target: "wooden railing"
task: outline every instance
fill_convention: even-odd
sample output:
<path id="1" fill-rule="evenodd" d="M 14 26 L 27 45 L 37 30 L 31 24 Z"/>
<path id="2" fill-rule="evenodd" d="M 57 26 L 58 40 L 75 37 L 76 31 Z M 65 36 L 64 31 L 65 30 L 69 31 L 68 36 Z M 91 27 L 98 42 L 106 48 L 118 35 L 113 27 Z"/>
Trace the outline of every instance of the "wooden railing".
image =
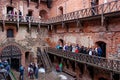
<path id="1" fill-rule="evenodd" d="M 92 56 L 85 54 L 79 53 L 75 53 L 66 51 L 60 50 L 53 48 L 49 48 L 51 47 L 47 48 L 47 52 L 50 54 L 51 54 L 64 58 L 76 61 L 80 63 L 82 63 L 97 67 L 98 67 L 109 70 L 111 71 L 120 73 L 120 60 L 116 60 L 108 59 L 101 57 L 96 56 Z"/>
<path id="2" fill-rule="evenodd" d="M 46 20 L 40 18 L 36 18 L 32 16 L 27 16 L 15 15 L 9 14 L 5 14 L 1 16 L 0 15 L 0 20 L 6 21 L 19 22 L 23 22 L 36 23 L 41 23 L 46 24 Z"/>
<path id="3" fill-rule="evenodd" d="M 48 20 L 49 22 L 47 23 L 53 23 L 65 21 L 71 20 L 84 18 L 97 15 L 102 15 L 108 13 L 117 12 L 115 11 L 120 11 L 120 1 L 113 1 L 111 2 L 110 2 L 96 6 L 93 7 L 80 10 L 65 14 L 57 16 L 58 17 L 54 17 Z"/>
<path id="4" fill-rule="evenodd" d="M 38 18 L 31 17 L 27 16 L 23 16 L 15 15 L 13 16 L 9 14 L 0 16 L 0 20 L 9 20 L 24 22 L 37 23 L 50 24 L 54 23 L 67 21 L 72 20 L 84 18 L 98 15 L 103 16 L 104 14 L 116 12 L 120 11 L 120 0 L 116 1 L 118 0 L 114 1 L 103 4 L 88 8 L 84 9 L 83 9 L 76 11 L 61 15 L 54 17 L 51 18 L 46 20 Z"/>

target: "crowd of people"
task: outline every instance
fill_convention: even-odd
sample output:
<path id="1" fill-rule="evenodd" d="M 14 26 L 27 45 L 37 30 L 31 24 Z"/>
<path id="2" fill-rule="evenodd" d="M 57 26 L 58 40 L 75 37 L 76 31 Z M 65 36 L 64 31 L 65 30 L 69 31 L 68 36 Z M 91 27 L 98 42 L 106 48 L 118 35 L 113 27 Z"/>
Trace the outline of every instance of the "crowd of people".
<path id="1" fill-rule="evenodd" d="M 7 78 L 9 73 L 10 73 L 10 66 L 8 62 L 9 61 L 4 60 L 6 61 L 1 61 L 0 59 L 0 71 L 5 73 L 5 77 Z"/>
<path id="2" fill-rule="evenodd" d="M 19 20 L 23 19 L 22 18 L 22 12 L 19 10 L 18 14 L 17 12 L 13 10 L 9 10 L 7 14 L 8 19 L 11 20 L 17 20 L 17 15 L 19 15 Z"/>
<path id="3" fill-rule="evenodd" d="M 25 17 L 22 16 L 22 12 L 19 10 L 17 14 L 17 12 L 13 10 L 9 10 L 7 14 L 7 16 L 8 20 L 12 21 L 16 21 L 18 18 L 19 16 L 19 21 L 25 20 L 25 21 L 29 22 L 29 20 L 33 20 L 33 19 L 32 15 L 28 14 L 27 13 Z M 17 18 L 17 16 L 18 16 L 18 17 Z"/>
<path id="4" fill-rule="evenodd" d="M 38 80 L 39 69 L 37 65 L 34 63 L 30 63 L 28 67 L 28 76 L 30 79 L 34 79 Z M 25 70 L 25 68 L 21 65 L 19 69 L 20 74 L 19 78 L 21 79 L 19 80 L 24 80 Z"/>
<path id="5" fill-rule="evenodd" d="M 31 79 L 35 79 L 33 78 L 38 79 L 38 74 L 39 70 L 37 65 L 34 64 L 36 63 L 30 63 L 28 67 L 28 75 L 30 78 Z"/>
<path id="6" fill-rule="evenodd" d="M 64 45 L 61 43 L 56 46 L 57 49 L 61 49 L 65 51 L 70 51 L 76 53 L 81 53 L 86 54 L 93 55 L 97 56 L 102 57 L 103 52 L 100 46 L 97 45 L 95 48 L 88 48 L 84 46 L 79 46 L 79 44 L 66 44 Z"/>

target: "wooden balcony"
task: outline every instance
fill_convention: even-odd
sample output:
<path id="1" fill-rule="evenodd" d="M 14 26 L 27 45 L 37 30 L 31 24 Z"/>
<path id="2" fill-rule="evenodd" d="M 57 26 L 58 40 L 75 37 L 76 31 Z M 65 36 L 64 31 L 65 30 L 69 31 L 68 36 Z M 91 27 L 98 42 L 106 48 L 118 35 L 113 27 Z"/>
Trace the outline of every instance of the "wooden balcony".
<path id="1" fill-rule="evenodd" d="M 44 25 L 44 26 L 46 25 L 59 23 L 63 22 L 76 21 L 76 20 L 81 21 L 95 19 L 101 19 L 101 24 L 103 24 L 105 19 L 105 18 L 110 17 L 116 17 L 120 16 L 120 0 L 116 1 L 114 1 L 103 4 L 89 8 L 84 9 L 80 10 L 65 14 L 54 17 L 46 20 L 38 18 L 31 17 L 25 16 L 21 16 L 21 20 L 19 16 L 20 15 L 16 15 L 12 17 L 9 19 L 8 15 L 5 14 L 5 15 L 0 16 L 0 22 L 4 24 L 7 23 L 17 23 L 18 25 L 21 24 L 29 24 L 29 28 L 31 24 L 32 25 Z M 25 19 L 29 18 L 28 19 L 28 20 Z"/>
<path id="2" fill-rule="evenodd" d="M 78 20 L 89 20 L 98 18 L 102 19 L 101 20 L 102 23 L 105 17 L 109 17 L 118 16 L 120 12 L 120 1 L 118 0 L 119 1 L 114 1 L 107 3 L 96 6 L 89 8 L 84 9 L 69 13 L 57 16 L 58 17 L 54 17 L 50 19 L 49 19 L 47 23 L 54 24 L 55 23 L 64 22 Z"/>
<path id="3" fill-rule="evenodd" d="M 82 63 L 87 64 L 92 66 L 101 68 L 107 70 L 115 72 L 120 73 L 120 60 L 116 60 L 108 59 L 101 57 L 95 56 L 91 56 L 86 54 L 78 53 L 77 54 L 72 52 L 65 51 L 56 49 L 54 48 L 49 48 L 51 47 L 47 48 L 47 53 L 58 56 L 64 58 L 69 59 L 75 61 L 79 63 Z"/>

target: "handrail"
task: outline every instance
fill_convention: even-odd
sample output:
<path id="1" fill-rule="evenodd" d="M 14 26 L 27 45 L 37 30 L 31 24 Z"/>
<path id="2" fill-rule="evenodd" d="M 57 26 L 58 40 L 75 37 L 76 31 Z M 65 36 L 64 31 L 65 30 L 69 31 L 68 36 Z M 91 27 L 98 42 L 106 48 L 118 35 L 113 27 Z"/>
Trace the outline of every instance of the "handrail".
<path id="1" fill-rule="evenodd" d="M 54 55 L 68 59 L 76 61 L 82 63 L 88 64 L 89 65 L 98 67 L 112 71 L 120 73 L 120 60 L 116 60 L 108 59 L 101 57 L 96 56 L 92 56 L 80 53 L 77 54 L 72 52 L 60 50 L 53 48 L 48 47 L 47 52 Z"/>
<path id="2" fill-rule="evenodd" d="M 65 14 L 54 17 L 53 16 L 50 20 L 49 18 L 49 23 L 54 23 L 64 21 L 78 19 L 92 16 L 99 15 L 100 15 L 113 12 L 118 11 L 120 10 L 119 6 L 120 8 L 119 4 L 120 6 L 120 1 L 112 1 L 110 2 L 99 5 L 88 8 L 83 9 L 72 12 Z"/>
<path id="3" fill-rule="evenodd" d="M 17 79 L 12 71 L 10 69 L 10 74 L 13 76 L 14 80 L 18 80 Z"/>
<path id="4" fill-rule="evenodd" d="M 25 16 L 8 14 L 6 15 L 0 16 L 0 20 L 14 20 L 20 22 L 18 21 L 23 22 L 38 23 L 46 24 L 50 24 L 54 23 L 67 21 L 71 20 L 84 18 L 92 16 L 101 15 L 114 12 L 120 11 L 120 0 L 116 1 L 113 1 L 99 5 L 93 6 L 92 7 L 79 10 L 65 14 L 50 18 L 51 19 L 44 20 L 46 19 L 35 18 L 32 16 Z"/>

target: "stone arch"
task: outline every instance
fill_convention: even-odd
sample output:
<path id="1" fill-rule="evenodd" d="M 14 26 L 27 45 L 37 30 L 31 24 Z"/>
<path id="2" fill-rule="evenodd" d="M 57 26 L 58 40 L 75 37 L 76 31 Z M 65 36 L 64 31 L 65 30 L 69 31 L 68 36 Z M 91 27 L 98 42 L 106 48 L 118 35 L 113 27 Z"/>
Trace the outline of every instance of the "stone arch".
<path id="1" fill-rule="evenodd" d="M 21 54 L 16 54 L 12 56 L 14 57 L 10 56 L 6 56 L 4 59 L 5 60 L 9 59 L 10 62 L 11 58 L 16 59 L 17 59 L 17 64 L 19 61 L 19 66 L 21 64 L 25 66 L 25 52 L 30 51 L 30 49 L 25 46 L 23 46 L 16 42 L 15 41 L 13 38 L 9 38 L 5 39 L 1 44 L 0 47 L 0 55 L 2 54 L 2 51 L 8 46 L 10 46 L 17 47 L 17 51 L 15 50 L 16 51 L 13 50 L 14 54 L 15 53 L 19 52 Z M 7 47 L 10 49 L 8 50 L 14 49 L 14 48 Z M 1 59 L 2 56 L 0 56 Z M 16 69 L 18 70 L 17 67 Z M 6 54 L 8 54 L 7 52 Z M 12 61 L 13 61 L 13 60 L 12 59 Z"/>
<path id="2" fill-rule="evenodd" d="M 95 42 L 96 47 L 100 47 L 102 50 L 102 57 L 106 57 L 106 46 L 107 44 L 103 41 L 99 41 Z"/>
<path id="3" fill-rule="evenodd" d="M 10 44 L 10 45 L 5 46 L 1 51 L 0 56 L 1 56 L 1 60 L 7 60 L 11 66 L 11 68 L 18 70 L 19 70 L 19 67 L 21 63 L 21 57 L 22 53 L 20 48 L 18 46 Z"/>
<path id="4" fill-rule="evenodd" d="M 48 12 L 47 11 L 43 9 L 44 10 L 40 10 L 39 15 L 41 18 L 42 19 L 48 19 Z"/>

